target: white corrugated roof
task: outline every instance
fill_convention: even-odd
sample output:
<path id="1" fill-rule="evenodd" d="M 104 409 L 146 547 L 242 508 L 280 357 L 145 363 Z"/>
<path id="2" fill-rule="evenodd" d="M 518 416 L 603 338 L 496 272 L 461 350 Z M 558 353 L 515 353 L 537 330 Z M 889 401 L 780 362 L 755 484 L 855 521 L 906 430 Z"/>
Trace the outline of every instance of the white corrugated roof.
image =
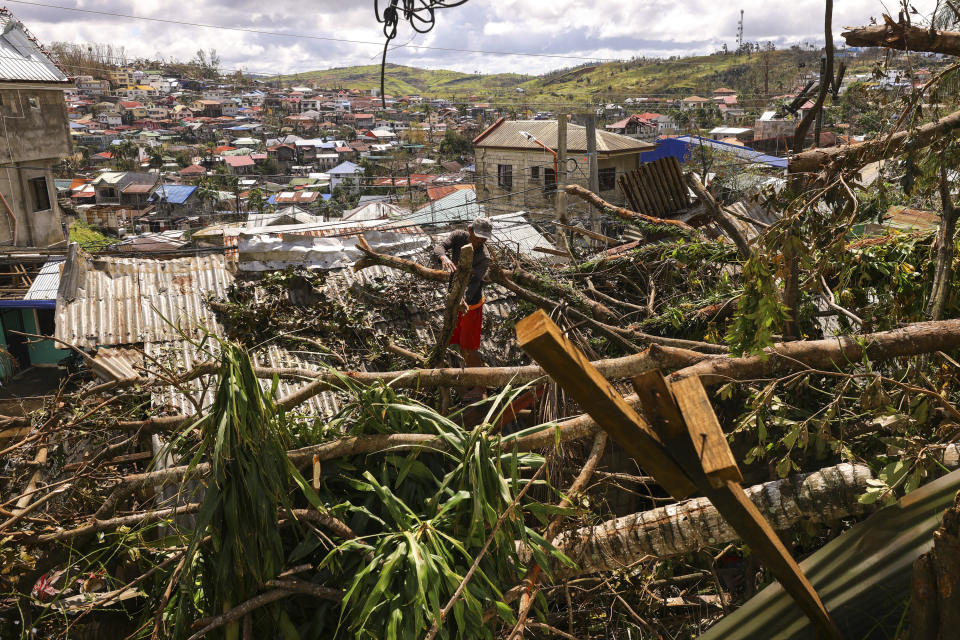
<path id="1" fill-rule="evenodd" d="M 44 264 L 39 273 L 34 279 L 23 300 L 55 300 L 61 277 L 61 273 L 65 259 L 64 257 L 53 257 Z"/>
<path id="2" fill-rule="evenodd" d="M 68 83 L 69 81 L 66 75 L 51 59 L 31 36 L 27 34 L 21 22 L 15 18 L 11 12 L 5 8 L 0 10 L 0 62 L 0 81 Z"/>

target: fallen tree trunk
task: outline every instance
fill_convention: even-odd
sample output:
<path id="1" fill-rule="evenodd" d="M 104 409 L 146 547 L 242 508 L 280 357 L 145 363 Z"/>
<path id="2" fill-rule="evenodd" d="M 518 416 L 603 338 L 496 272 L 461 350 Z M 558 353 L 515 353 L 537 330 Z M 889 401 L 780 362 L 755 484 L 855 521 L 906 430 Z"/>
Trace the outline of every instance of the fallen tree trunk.
<path id="1" fill-rule="evenodd" d="M 860 361 L 865 356 L 871 360 L 876 361 L 960 348 L 960 319 L 915 323 L 902 328 L 870 334 L 846 336 L 817 340 L 780 343 L 765 350 L 763 355 L 734 358 L 711 358 L 677 371 L 671 376 L 675 379 L 698 375 L 705 384 L 718 384 L 726 381 L 773 377 L 807 368 L 822 369 L 842 368 Z M 660 346 L 661 352 L 670 350 Z"/>
<path id="2" fill-rule="evenodd" d="M 855 28 L 840 33 L 848 46 L 859 47 L 883 47 L 910 51 L 940 53 L 949 55 L 960 56 L 960 32 L 930 29 L 906 24 L 895 23 L 889 16 L 883 15 L 884 23 Z"/>
<path id="3" fill-rule="evenodd" d="M 690 236 L 696 234 L 696 229 L 681 221 L 660 218 L 632 211 L 609 203 L 593 192 L 579 185 L 573 184 L 564 186 L 566 193 L 582 199 L 604 213 L 621 219 L 632 224 L 664 226 L 664 231 Z"/>
<path id="4" fill-rule="evenodd" d="M 325 372 L 314 375 L 310 383 L 278 400 L 278 404 L 286 410 L 290 410 L 322 392 L 340 390 L 344 377 L 361 385 L 387 384 L 396 389 L 416 389 L 428 387 L 479 386 L 491 388 L 509 384 L 520 385 L 545 377 L 546 373 L 538 365 L 517 367 L 417 369 L 389 372 Z M 674 369 L 692 364 L 708 356 L 681 348 L 671 348 L 668 352 L 650 349 L 628 356 L 593 362 L 602 375 L 610 379 L 628 378 L 656 368 Z M 181 428 L 197 417 L 178 415 L 134 421 L 117 421 L 112 427 L 124 430 L 141 430 L 145 433 L 154 433 Z M 20 420 L 27 418 L 10 418 L 10 423 Z"/>
<path id="5" fill-rule="evenodd" d="M 813 149 L 790 156 L 788 168 L 790 173 L 811 173 L 823 170 L 831 174 L 846 170 L 853 170 L 875 161 L 891 157 L 907 151 L 922 149 L 946 137 L 960 127 L 960 110 L 942 118 L 909 131 L 900 131 L 888 136 L 881 136 L 855 146 L 847 145 Z"/>
<path id="6" fill-rule="evenodd" d="M 567 531 L 556 538 L 553 543 L 577 564 L 577 570 L 559 569 L 565 575 L 589 573 L 620 569 L 647 555 L 666 557 L 687 554 L 702 548 L 723 545 L 738 539 L 736 532 L 723 518 L 706 497 L 687 501 L 607 521 L 596 526 Z M 801 474 L 747 488 L 747 493 L 775 529 L 785 531 L 803 521 L 825 522 L 863 513 L 872 506 L 859 503 L 858 498 L 867 489 L 867 481 L 873 477 L 867 465 L 842 464 L 807 474 Z"/>

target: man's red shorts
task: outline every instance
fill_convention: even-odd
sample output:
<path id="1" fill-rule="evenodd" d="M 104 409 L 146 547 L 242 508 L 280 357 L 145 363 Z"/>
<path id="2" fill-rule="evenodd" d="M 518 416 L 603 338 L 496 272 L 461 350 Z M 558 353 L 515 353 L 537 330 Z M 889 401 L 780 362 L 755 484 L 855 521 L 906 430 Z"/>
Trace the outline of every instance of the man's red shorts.
<path id="1" fill-rule="evenodd" d="M 470 306 L 465 314 L 461 312 L 458 313 L 457 323 L 449 344 L 455 344 L 460 346 L 462 350 L 475 351 L 479 349 L 481 342 L 482 319 L 483 309 L 483 298 L 479 303 Z"/>

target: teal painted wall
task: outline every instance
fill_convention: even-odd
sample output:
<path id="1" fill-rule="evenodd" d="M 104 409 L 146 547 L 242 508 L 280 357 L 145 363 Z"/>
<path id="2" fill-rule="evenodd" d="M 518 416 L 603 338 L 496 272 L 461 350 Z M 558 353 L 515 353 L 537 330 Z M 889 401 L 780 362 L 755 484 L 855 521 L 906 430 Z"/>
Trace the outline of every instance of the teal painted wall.
<path id="1" fill-rule="evenodd" d="M 0 354 L 0 379 L 6 380 L 12 375 L 13 371 L 12 362 L 10 358 L 4 354 Z M 2 318 L 0 314 L 0 345 L 5 351 L 7 347 L 5 336 L 5 329 Z"/>
<path id="2" fill-rule="evenodd" d="M 31 342 L 29 346 L 29 353 L 31 365 L 54 365 L 69 355 L 69 350 L 56 347 L 56 343 L 51 340 L 45 340 Z M 27 333 L 39 334 L 37 319 L 37 311 L 34 309 L 22 309 L 24 328 Z"/>

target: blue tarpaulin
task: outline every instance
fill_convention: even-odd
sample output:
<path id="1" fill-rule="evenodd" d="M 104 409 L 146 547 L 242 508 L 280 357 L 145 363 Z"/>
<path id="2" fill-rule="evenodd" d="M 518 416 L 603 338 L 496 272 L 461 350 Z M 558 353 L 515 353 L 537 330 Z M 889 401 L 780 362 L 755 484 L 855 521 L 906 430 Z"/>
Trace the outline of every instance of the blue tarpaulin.
<path id="1" fill-rule="evenodd" d="M 714 140 L 698 136 L 685 135 L 672 138 L 662 138 L 657 140 L 658 148 L 641 154 L 641 162 L 652 162 L 665 157 L 676 157 L 681 163 L 688 160 L 695 149 L 701 145 L 719 151 L 736 155 L 747 163 L 764 164 L 770 167 L 781 169 L 787 169 L 787 159 L 765 154 L 750 148 Z"/>

